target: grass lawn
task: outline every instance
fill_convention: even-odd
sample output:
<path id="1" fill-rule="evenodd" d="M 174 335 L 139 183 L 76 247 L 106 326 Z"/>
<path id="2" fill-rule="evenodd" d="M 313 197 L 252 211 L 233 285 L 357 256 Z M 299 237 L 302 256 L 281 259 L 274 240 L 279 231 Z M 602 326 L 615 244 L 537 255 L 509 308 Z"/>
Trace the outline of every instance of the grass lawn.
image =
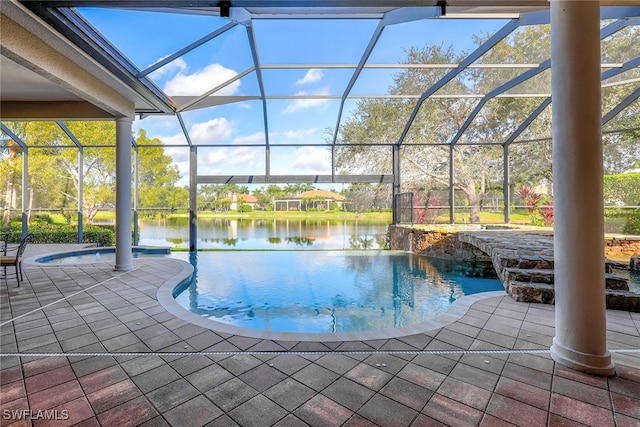
<path id="1" fill-rule="evenodd" d="M 392 223 L 392 212 L 361 212 L 357 213 L 353 212 L 331 211 L 314 211 L 310 212 L 306 211 L 257 211 L 240 213 L 235 211 L 225 212 L 199 211 L 198 218 L 241 218 L 264 219 L 317 219 L 350 220 L 381 222 Z M 500 212 L 481 212 L 480 216 L 481 224 L 500 224 L 504 223 L 504 214 Z M 531 215 L 524 213 L 515 213 L 511 212 L 511 222 L 515 224 L 532 225 Z M 115 220 L 115 212 L 111 211 L 98 212 L 95 219 L 99 221 Z M 455 222 L 461 224 L 466 223 L 470 223 L 470 214 L 467 212 L 456 212 L 455 217 Z M 183 210 L 167 214 L 167 218 L 188 218 L 189 213 Z M 436 218 L 436 223 L 449 223 L 448 211 Z"/>
<path id="2" fill-rule="evenodd" d="M 229 212 L 219 213 L 208 211 L 198 212 L 198 218 L 242 218 L 265 219 L 322 219 L 345 220 L 353 220 L 379 222 L 392 222 L 392 212 L 363 212 L 357 213 L 353 212 L 331 211 L 269 211 L 257 211 L 240 213 L 236 212 Z M 188 213 L 170 214 L 171 217 L 187 217 Z"/>

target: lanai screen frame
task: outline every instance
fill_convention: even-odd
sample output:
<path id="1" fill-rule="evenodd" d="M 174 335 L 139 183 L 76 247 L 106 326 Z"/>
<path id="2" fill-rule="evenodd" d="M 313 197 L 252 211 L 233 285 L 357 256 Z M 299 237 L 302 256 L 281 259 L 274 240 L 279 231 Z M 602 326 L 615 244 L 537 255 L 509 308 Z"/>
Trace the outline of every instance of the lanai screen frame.
<path id="1" fill-rule="evenodd" d="M 352 4 L 353 8 L 315 12 L 313 8 L 307 8 L 297 19 L 313 19 L 335 17 L 337 12 L 341 17 L 367 16 L 371 19 L 379 19 L 379 23 L 358 63 L 348 65 L 354 72 L 341 98 L 332 144 L 289 144 L 293 146 L 319 146 L 331 148 L 331 175 L 274 175 L 270 173 L 271 165 L 267 100 L 275 98 L 265 94 L 261 70 L 273 68 L 288 69 L 296 67 L 313 68 L 314 64 L 285 64 L 276 65 L 260 63 L 252 22 L 256 19 L 269 19 L 260 13 L 252 13 L 250 2 L 246 2 L 247 8 L 233 6 L 233 21 L 199 40 L 177 51 L 159 63 L 144 70 L 138 69 L 84 19 L 73 7 L 97 5 L 90 1 L 64 1 L 60 2 L 23 2 L 27 7 L 68 38 L 146 99 L 154 108 L 135 112 L 142 117 L 153 115 L 175 115 L 181 126 L 188 146 L 179 146 L 190 151 L 190 169 L 189 174 L 190 250 L 196 250 L 197 230 L 197 216 L 196 193 L 198 184 L 218 184 L 227 183 L 250 184 L 321 183 L 391 183 L 393 195 L 401 191 L 401 170 L 400 153 L 407 134 L 422 104 L 463 71 L 475 66 L 502 68 L 511 64 L 476 64 L 477 59 L 521 26 L 549 24 L 549 11 L 539 2 L 523 2 L 541 10 L 522 13 L 511 18 L 502 28 L 470 54 L 459 64 L 449 64 L 450 70 L 440 81 L 423 93 L 408 97 L 416 100 L 415 107 L 397 142 L 376 144 L 389 147 L 392 158 L 392 173 L 372 175 L 339 175 L 335 169 L 335 147 L 353 145 L 337 142 L 345 101 L 356 98 L 350 93 L 361 72 L 368 67 L 395 68 L 399 64 L 368 64 L 367 60 L 386 26 L 418 19 L 438 19 L 447 9 L 441 5 L 432 6 L 433 2 L 416 1 L 416 6 L 407 8 L 407 1 L 391 2 L 367 2 L 369 7 L 358 9 L 363 2 L 347 1 L 342 4 Z M 265 148 L 265 173 L 253 175 L 198 175 L 197 168 L 198 147 L 211 147 L 222 148 L 232 146 L 223 144 L 193 144 L 188 130 L 184 124 L 182 113 L 197 108 L 210 106 L 212 99 L 208 95 L 250 72 L 257 73 L 261 96 L 252 98 L 262 102 L 265 137 L 265 144 L 251 146 Z M 237 25 L 244 26 L 253 55 L 254 65 L 226 83 L 193 99 L 184 101 L 181 106 L 155 86 L 146 76 L 154 70 L 196 48 L 207 41 L 220 36 Z M 493 144 L 503 146 L 504 223 L 510 223 L 509 158 L 509 147 L 516 142 L 519 136 L 551 102 L 551 94 L 538 94 L 545 98 L 530 115 L 505 141 Z M 485 103 L 504 94 L 509 89 L 549 68 L 550 59 L 524 70 L 520 75 L 478 98 L 478 104 L 463 126 L 448 144 L 451 153 L 464 131 Z M 628 25 L 638 25 L 640 21 L 640 7 L 602 7 L 601 20 L 616 20 L 601 29 L 601 38 L 607 37 Z M 123 7 L 134 6 L 144 8 L 182 8 L 199 2 L 167 1 L 138 1 L 98 2 L 102 5 Z M 2 123 L 2 131 L 19 144 L 23 151 L 23 234 L 27 233 L 25 216 L 26 184 L 28 180 L 28 145 Z M 620 64 L 603 64 L 602 80 L 640 66 L 640 57 Z M 602 117 L 603 125 L 639 99 L 640 87 Z M 453 200 L 455 165 L 450 160 L 449 187 L 449 220 L 454 223 L 455 209 Z M 66 127 L 62 121 L 56 122 L 78 148 L 78 161 L 81 171 L 83 144 Z M 79 242 L 82 238 L 82 186 L 79 195 L 78 221 Z M 231 96 L 219 102 L 241 102 L 248 98 Z M 201 10 L 213 15 L 220 14 L 219 7 L 207 7 Z M 304 2 L 287 2 L 267 1 L 276 8 L 280 3 L 308 5 Z M 137 197 L 134 197 L 134 227 L 137 227 Z M 345 64 L 323 64 L 323 67 L 344 67 Z M 283 15 L 268 15 L 276 19 L 282 19 Z M 368 99 L 378 97 L 362 95 L 358 97 Z M 132 148 L 139 150 L 132 137 Z M 137 245 L 137 229 L 133 236 Z M 488 143 L 469 143 L 484 146 Z M 316 6 L 327 2 L 317 1 Z M 430 65 L 416 64 L 426 68 Z"/>

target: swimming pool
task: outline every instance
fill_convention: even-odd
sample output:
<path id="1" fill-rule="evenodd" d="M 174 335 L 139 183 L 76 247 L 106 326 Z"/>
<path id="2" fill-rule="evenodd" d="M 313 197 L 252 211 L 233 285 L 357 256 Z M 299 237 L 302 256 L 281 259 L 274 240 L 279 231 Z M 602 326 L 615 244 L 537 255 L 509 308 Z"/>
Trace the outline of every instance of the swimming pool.
<path id="1" fill-rule="evenodd" d="M 88 248 L 71 251 L 60 252 L 32 258 L 24 261 L 44 264 L 61 265 L 89 264 L 99 262 L 115 263 L 115 247 L 95 247 L 93 248 Z M 143 257 L 165 257 L 171 254 L 170 248 L 156 247 L 147 247 L 137 246 L 132 248 L 132 255 L 134 258 Z"/>
<path id="2" fill-rule="evenodd" d="M 196 269 L 193 281 L 175 289 L 173 295 L 177 303 L 198 316 L 242 328 L 276 332 L 335 333 L 384 330 L 409 326 L 434 318 L 448 309 L 454 301 L 465 295 L 505 289 L 497 278 L 481 278 L 468 266 L 398 251 L 235 251 L 225 252 L 172 253 L 172 257 L 190 261 Z"/>

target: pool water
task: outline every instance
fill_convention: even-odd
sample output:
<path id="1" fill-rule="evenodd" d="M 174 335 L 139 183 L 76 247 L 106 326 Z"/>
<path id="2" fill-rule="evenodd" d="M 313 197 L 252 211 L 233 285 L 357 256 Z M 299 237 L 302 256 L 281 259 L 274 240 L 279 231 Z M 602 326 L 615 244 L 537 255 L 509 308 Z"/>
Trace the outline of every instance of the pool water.
<path id="1" fill-rule="evenodd" d="M 198 315 L 236 326 L 278 332 L 330 333 L 380 330 L 411 325 L 431 319 L 443 312 L 457 299 L 465 295 L 504 289 L 497 277 L 489 278 L 474 277 L 478 274 L 468 267 L 398 251 L 261 251 L 239 252 L 222 252 L 173 253 L 172 257 L 190 261 L 196 268 L 195 280 L 174 292 L 175 300 L 185 308 Z"/>
<path id="2" fill-rule="evenodd" d="M 36 259 L 35 262 L 44 264 L 65 265 L 88 264 L 100 262 L 110 263 L 114 264 L 116 260 L 115 253 L 115 248 L 111 247 L 104 247 L 99 249 L 93 248 L 89 249 L 85 249 L 69 252 L 63 252 L 44 256 Z M 132 258 L 145 257 L 165 257 L 169 256 L 170 252 L 169 248 L 134 247 L 132 250 Z"/>

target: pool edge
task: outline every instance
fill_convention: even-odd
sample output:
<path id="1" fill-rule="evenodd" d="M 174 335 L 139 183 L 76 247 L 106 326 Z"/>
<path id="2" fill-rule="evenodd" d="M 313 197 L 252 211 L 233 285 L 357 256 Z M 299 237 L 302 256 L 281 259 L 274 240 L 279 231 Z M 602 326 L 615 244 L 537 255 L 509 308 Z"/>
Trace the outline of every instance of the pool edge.
<path id="1" fill-rule="evenodd" d="M 212 331 L 226 334 L 237 335 L 252 338 L 282 341 L 358 341 L 388 339 L 412 335 L 440 329 L 458 320 L 467 313 L 472 304 L 483 299 L 507 295 L 504 291 L 494 291 L 478 293 L 464 296 L 454 301 L 446 311 L 429 320 L 400 328 L 389 328 L 380 330 L 330 333 L 313 333 L 266 331 L 249 328 L 245 328 L 220 322 L 210 318 L 203 317 L 191 312 L 178 303 L 173 296 L 175 289 L 185 284 L 190 278 L 193 273 L 193 268 L 190 263 L 183 262 L 191 268 L 191 272 L 187 278 L 181 278 L 177 276 L 163 283 L 158 290 L 156 296 L 159 303 L 171 314 L 185 321 Z"/>

